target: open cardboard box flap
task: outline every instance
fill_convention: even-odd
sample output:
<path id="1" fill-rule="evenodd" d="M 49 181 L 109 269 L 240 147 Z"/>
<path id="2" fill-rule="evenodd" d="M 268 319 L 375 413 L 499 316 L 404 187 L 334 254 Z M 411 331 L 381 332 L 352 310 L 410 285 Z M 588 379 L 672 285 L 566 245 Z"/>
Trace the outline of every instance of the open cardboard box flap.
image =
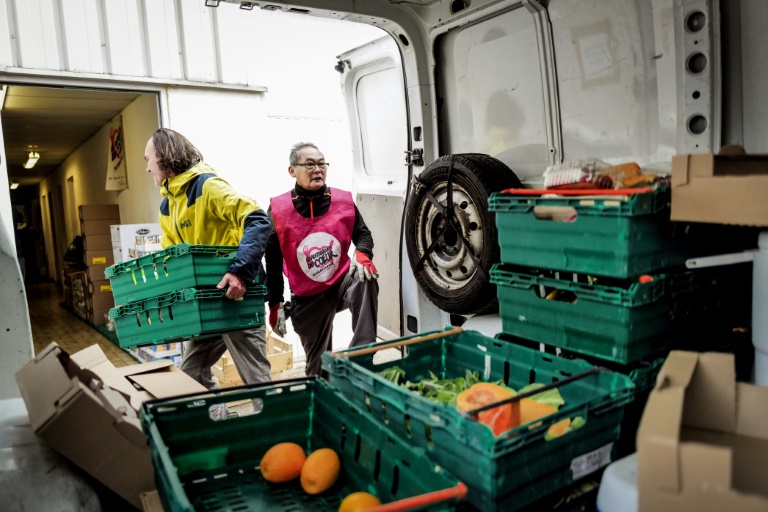
<path id="1" fill-rule="evenodd" d="M 645 408 L 637 438 L 641 511 L 669 512 L 683 510 L 711 511 L 727 509 L 745 511 L 768 510 L 768 429 L 764 428 L 768 420 L 768 388 L 736 382 L 734 360 L 731 354 L 699 353 L 673 351 L 666 360 Z"/>
<path id="2" fill-rule="evenodd" d="M 165 361 L 144 365 L 135 365 L 125 370 L 115 368 L 97 344 L 70 356 L 55 343 L 51 343 L 30 362 L 17 372 L 16 377 L 35 433 L 56 450 L 137 507 L 141 509 L 141 494 L 154 489 L 154 474 L 149 446 L 141 427 L 137 411 L 143 401 L 151 398 L 205 391 L 204 387 Z"/>

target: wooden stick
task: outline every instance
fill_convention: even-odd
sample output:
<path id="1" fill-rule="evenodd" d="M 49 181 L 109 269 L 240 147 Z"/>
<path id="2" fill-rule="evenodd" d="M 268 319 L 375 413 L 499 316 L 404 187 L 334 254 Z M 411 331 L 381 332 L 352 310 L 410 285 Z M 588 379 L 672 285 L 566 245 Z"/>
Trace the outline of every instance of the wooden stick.
<path id="1" fill-rule="evenodd" d="M 374 353 L 384 349 L 410 345 L 454 335 L 462 332 L 461 327 L 455 327 L 451 330 L 417 337 L 409 339 L 379 344 L 375 346 L 353 351 L 337 352 L 333 356 L 341 358 L 345 357 L 349 358 Z"/>

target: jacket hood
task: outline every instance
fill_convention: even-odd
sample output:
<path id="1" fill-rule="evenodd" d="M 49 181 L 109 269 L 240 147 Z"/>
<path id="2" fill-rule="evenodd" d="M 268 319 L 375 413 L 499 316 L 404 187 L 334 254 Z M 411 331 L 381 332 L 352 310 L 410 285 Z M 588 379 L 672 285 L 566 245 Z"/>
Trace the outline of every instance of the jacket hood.
<path id="1" fill-rule="evenodd" d="M 186 171 L 164 181 L 161 190 L 162 196 L 175 196 L 184 192 L 189 182 L 201 174 L 212 173 L 216 174 L 216 171 L 211 167 L 201 161 Z"/>

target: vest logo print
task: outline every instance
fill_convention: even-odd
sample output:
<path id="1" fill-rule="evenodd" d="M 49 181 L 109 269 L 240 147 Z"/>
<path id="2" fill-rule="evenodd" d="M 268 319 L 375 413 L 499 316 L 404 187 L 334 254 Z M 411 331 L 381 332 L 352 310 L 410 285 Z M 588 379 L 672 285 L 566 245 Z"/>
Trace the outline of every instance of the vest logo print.
<path id="1" fill-rule="evenodd" d="M 297 248 L 297 258 L 300 266 L 305 275 L 314 281 L 319 282 L 325 282 L 332 278 L 339 267 L 340 259 L 340 251 L 341 245 L 337 238 L 330 234 L 322 232 L 315 232 L 304 238 Z"/>
<path id="2" fill-rule="evenodd" d="M 185 220 L 180 223 L 179 226 L 180 227 L 182 228 L 191 227 L 192 224 L 190 220 Z"/>

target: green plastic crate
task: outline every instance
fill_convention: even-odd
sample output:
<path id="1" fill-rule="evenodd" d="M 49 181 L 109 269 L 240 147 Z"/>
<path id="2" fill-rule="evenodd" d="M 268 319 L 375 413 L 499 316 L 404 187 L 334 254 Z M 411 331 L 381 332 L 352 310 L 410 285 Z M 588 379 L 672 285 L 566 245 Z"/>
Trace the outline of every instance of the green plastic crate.
<path id="1" fill-rule="evenodd" d="M 217 286 L 236 257 L 236 246 L 192 245 L 185 243 L 169 247 L 164 250 L 109 267 L 105 271 L 106 278 L 110 280 L 116 305 L 155 297 L 186 288 L 201 288 Z"/>
<path id="2" fill-rule="evenodd" d="M 463 377 L 466 370 L 479 372 L 484 381 L 502 380 L 510 387 L 519 389 L 533 382 L 545 384 L 562 380 L 594 368 L 585 362 L 554 357 L 520 346 L 486 337 L 474 331 L 442 333 L 442 337 L 409 345 L 407 357 L 374 366 L 370 356 L 345 358 L 343 354 L 353 354 L 357 349 L 323 354 L 323 368 L 329 372 L 331 384 L 353 403 L 366 408 L 383 425 L 410 444 L 424 449 L 435 462 L 452 470 L 469 488 L 469 502 L 482 511 L 515 511 L 570 484 L 612 460 L 625 405 L 633 398 L 633 384 L 627 376 L 608 372 L 600 372 L 559 388 L 566 404 L 555 414 L 545 418 L 533 428 L 521 426 L 496 437 L 487 426 L 466 418 L 455 408 L 435 403 L 379 377 L 376 373 L 395 365 L 405 370 L 407 379 L 413 382 L 428 378 L 430 370 L 440 378 Z M 583 425 L 558 438 L 546 439 L 548 428 L 560 420 L 578 417 L 587 420 Z M 417 336 L 400 340 L 414 340 Z"/>
<path id="3" fill-rule="evenodd" d="M 264 325 L 264 300 L 267 289 L 263 286 L 250 287 L 241 301 L 234 301 L 224 298 L 226 290 L 199 290 L 192 288 L 172 292 L 161 296 L 129 303 L 110 309 L 109 316 L 114 319 L 120 347 L 127 348 L 145 345 L 157 345 L 179 340 L 252 328 Z"/>
<path id="4" fill-rule="evenodd" d="M 561 353 L 561 357 L 573 359 L 582 359 L 591 364 L 628 376 L 635 386 L 633 401 L 626 406 L 622 422 L 620 438 L 617 444 L 617 459 L 636 452 L 636 435 L 647 400 L 666 357 L 649 358 L 626 365 L 622 365 L 595 358 L 586 357 L 582 355 L 570 352 L 568 353 Z M 495 338 L 511 343 L 520 343 L 522 339 L 502 333 Z"/>
<path id="5" fill-rule="evenodd" d="M 142 426 L 149 439 L 158 490 L 166 512 L 214 510 L 219 511 L 336 511 L 342 499 L 351 492 L 366 491 L 376 495 L 382 502 L 394 505 L 400 500 L 446 490 L 443 494 L 460 495 L 467 491 L 456 477 L 431 462 L 423 452 L 394 437 L 359 408 L 347 402 L 322 379 L 302 379 L 259 386 L 249 386 L 218 392 L 150 402 L 142 405 Z M 258 468 L 260 459 L 270 447 L 281 442 L 296 442 L 309 453 L 320 448 L 331 448 L 340 456 L 342 472 L 333 487 L 321 495 L 309 496 L 302 490 L 298 480 L 284 484 L 271 484 L 263 480 Z M 209 408 L 218 404 L 252 399 L 264 401 L 261 413 L 215 421 L 210 418 Z M 456 509 L 458 498 L 431 496 L 430 503 L 418 510 L 447 511 Z M 412 510 L 400 503 L 393 510 Z"/>
<path id="6" fill-rule="evenodd" d="M 635 281 L 628 286 L 589 284 L 507 270 L 503 265 L 495 265 L 491 271 L 491 281 L 496 284 L 504 333 L 568 350 L 577 353 L 623 364 L 628 364 L 667 349 L 673 341 L 684 317 L 688 314 L 691 285 L 690 274 L 683 274 L 675 279 L 661 275 L 654 277 L 654 281 L 643 284 Z M 540 286 L 545 288 L 545 294 L 554 289 L 566 290 L 575 293 L 577 300 L 574 304 L 539 297 Z"/>
<path id="7" fill-rule="evenodd" d="M 609 198 L 543 197 L 494 193 L 489 199 L 489 210 L 495 212 L 502 263 L 622 278 L 629 278 L 659 271 L 668 267 L 684 264 L 685 256 L 681 239 L 682 233 L 675 233 L 675 225 L 670 221 L 669 190 L 665 188 L 652 192 L 630 195 L 626 201 Z M 571 208 L 576 217 L 573 221 L 565 222 L 537 218 L 537 213 L 545 218 L 544 210 Z"/>

